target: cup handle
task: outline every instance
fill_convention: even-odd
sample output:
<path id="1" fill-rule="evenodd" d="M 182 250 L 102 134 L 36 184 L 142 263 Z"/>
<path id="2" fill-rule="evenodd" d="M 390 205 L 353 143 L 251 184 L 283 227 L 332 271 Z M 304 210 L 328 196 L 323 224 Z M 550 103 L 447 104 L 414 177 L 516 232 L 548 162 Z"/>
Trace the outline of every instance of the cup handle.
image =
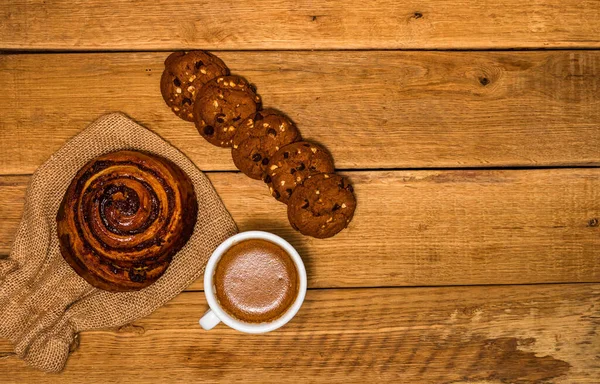
<path id="1" fill-rule="evenodd" d="M 200 326 L 205 330 L 210 330 L 220 323 L 220 319 L 215 315 L 213 311 L 209 309 L 203 316 L 199 321 Z"/>

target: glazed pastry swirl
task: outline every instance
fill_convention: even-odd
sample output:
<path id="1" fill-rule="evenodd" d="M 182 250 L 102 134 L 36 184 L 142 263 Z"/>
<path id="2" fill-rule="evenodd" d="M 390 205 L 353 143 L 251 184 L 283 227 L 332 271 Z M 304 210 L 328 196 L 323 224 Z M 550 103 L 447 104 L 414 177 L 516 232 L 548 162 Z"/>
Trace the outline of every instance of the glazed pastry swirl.
<path id="1" fill-rule="evenodd" d="M 57 214 L 57 228 L 62 255 L 75 271 L 92 285 L 110 291 L 125 291 L 142 289 L 157 280 L 166 270 L 172 258 L 187 242 L 193 231 L 197 216 L 197 201 L 191 181 L 179 167 L 166 159 L 145 152 L 119 151 L 98 157 L 87 164 L 79 171 L 69 187 Z"/>

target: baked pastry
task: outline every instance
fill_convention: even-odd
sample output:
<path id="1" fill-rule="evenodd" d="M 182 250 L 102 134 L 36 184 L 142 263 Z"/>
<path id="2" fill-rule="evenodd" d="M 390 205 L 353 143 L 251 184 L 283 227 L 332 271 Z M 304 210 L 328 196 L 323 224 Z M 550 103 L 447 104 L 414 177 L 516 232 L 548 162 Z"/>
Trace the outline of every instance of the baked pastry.
<path id="1" fill-rule="evenodd" d="M 300 133 L 292 121 L 283 114 L 273 109 L 268 109 L 260 111 L 249 117 L 240 125 L 233 139 L 232 152 L 232 156 L 234 163 L 238 169 L 251 178 L 256 179 L 261 179 L 268 164 L 271 157 L 282 147 L 301 139 Z"/>
<path id="2" fill-rule="evenodd" d="M 302 141 L 290 144 L 281 148 L 273 156 L 267 166 L 267 170 L 264 177 L 264 181 L 268 184 L 270 193 L 278 200 L 287 204 L 289 199 L 297 185 L 301 185 L 307 178 L 320 173 L 330 173 L 334 172 L 334 166 L 333 159 L 326 149 L 315 143 Z"/>
<path id="3" fill-rule="evenodd" d="M 215 78 L 208 82 L 201 90 L 194 105 L 194 121 L 200 134 L 213 145 L 224 147 L 231 147 L 236 130 L 245 119 L 260 109 L 260 98 L 256 93 L 254 89 L 244 78 L 232 75 Z"/>
<path id="4" fill-rule="evenodd" d="M 80 169 L 68 188 L 57 213 L 57 229 L 62 256 L 75 271 L 94 287 L 110 291 L 124 291 L 139 290 L 155 282 L 166 270 L 172 258 L 186 243 L 192 234 L 197 218 L 197 200 L 191 180 L 178 166 L 166 159 L 146 152 L 118 151 L 95 158 Z"/>
<path id="5" fill-rule="evenodd" d="M 353 217 L 356 206 L 356 202 L 353 192 L 353 188 L 346 178 L 335 174 L 320 174 L 312 177 L 296 188 L 291 197 L 288 204 L 288 218 L 292 227 L 304 234 L 318 238 L 329 238 L 348 226 Z"/>
<path id="6" fill-rule="evenodd" d="M 192 51 L 186 52 L 181 51 L 170 54 L 165 61 L 165 67 L 161 79 L 161 91 L 163 98 L 167 104 L 177 116 L 187 121 L 193 121 L 193 104 L 199 90 L 210 80 L 219 76 L 224 76 L 229 74 L 229 70 L 222 60 L 215 56 L 205 51 Z"/>

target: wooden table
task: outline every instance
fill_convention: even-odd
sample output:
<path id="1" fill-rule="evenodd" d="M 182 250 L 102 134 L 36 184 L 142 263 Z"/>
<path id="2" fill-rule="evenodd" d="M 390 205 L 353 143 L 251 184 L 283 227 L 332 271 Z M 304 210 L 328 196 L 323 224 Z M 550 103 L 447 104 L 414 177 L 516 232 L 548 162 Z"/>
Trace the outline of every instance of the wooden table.
<path id="1" fill-rule="evenodd" d="M 371 1 L 260 0 L 123 1 L 113 0 L 2 0 L 0 8 L 0 127 L 0 254 L 7 256 L 20 218 L 25 190 L 31 173 L 63 143 L 104 112 L 122 111 L 182 149 L 210 178 L 241 229 L 262 229 L 281 235 L 300 250 L 309 271 L 309 292 L 299 315 L 288 326 L 267 335 L 248 336 L 221 326 L 210 332 L 202 331 L 196 322 L 207 308 L 200 280 L 154 314 L 122 328 L 83 333 L 62 375 L 42 374 L 14 357 L 9 342 L 0 341 L 0 382 L 37 382 L 260 382 L 531 383 L 600 383 L 600 46 L 600 3 L 590 0 Z M 190 124 L 176 118 L 163 103 L 158 82 L 168 51 L 192 48 L 214 50 L 234 71 L 255 83 L 266 104 L 285 111 L 298 123 L 303 135 L 330 148 L 338 169 L 354 182 L 359 205 L 350 227 L 332 240 L 304 238 L 289 227 L 284 206 L 273 201 L 262 184 L 236 173 L 228 151 L 208 145 Z"/>

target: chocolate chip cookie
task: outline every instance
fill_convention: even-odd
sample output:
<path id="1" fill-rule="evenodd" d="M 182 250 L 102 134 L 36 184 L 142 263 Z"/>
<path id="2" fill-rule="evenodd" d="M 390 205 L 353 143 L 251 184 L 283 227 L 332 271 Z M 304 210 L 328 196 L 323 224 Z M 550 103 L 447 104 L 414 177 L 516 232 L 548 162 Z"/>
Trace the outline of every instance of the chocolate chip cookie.
<path id="1" fill-rule="evenodd" d="M 307 179 L 314 175 L 322 173 L 330 173 L 334 172 L 334 168 L 333 159 L 326 149 L 319 145 L 311 142 L 303 142 L 291 143 L 283 147 L 273 155 L 269 163 L 263 180 L 268 184 L 270 193 L 278 200 L 287 204 L 289 199 L 297 185 L 301 185 Z"/>
<path id="2" fill-rule="evenodd" d="M 282 113 L 272 109 L 267 109 L 257 112 L 248 118 L 240 125 L 233 139 L 232 151 L 232 155 L 234 163 L 238 169 L 251 178 L 256 179 L 261 179 L 267 167 L 270 158 L 282 147 L 301 139 L 300 133 L 292 121 Z"/>
<path id="3" fill-rule="evenodd" d="M 312 177 L 296 188 L 291 197 L 288 204 L 288 218 L 292 226 L 303 234 L 318 238 L 327 238 L 333 236 L 348 226 L 353 217 L 356 206 L 356 202 L 352 186 L 346 178 L 336 174 L 320 174 Z"/>
<path id="4" fill-rule="evenodd" d="M 218 77 L 211 80 L 201 89 L 194 106 L 194 121 L 200 134 L 213 145 L 224 147 L 230 147 L 237 129 L 245 119 L 260 109 L 260 98 L 256 93 L 253 87 L 242 77 L 232 75 Z"/>
<path id="5" fill-rule="evenodd" d="M 165 61 L 165 69 L 161 78 L 161 93 L 166 103 L 177 116 L 187 121 L 193 121 L 193 104 L 200 89 L 210 80 L 219 76 L 224 76 L 229 74 L 229 70 L 222 60 L 215 56 L 207 52 L 201 51 L 193 51 L 185 52 L 181 51 L 170 54 Z"/>

